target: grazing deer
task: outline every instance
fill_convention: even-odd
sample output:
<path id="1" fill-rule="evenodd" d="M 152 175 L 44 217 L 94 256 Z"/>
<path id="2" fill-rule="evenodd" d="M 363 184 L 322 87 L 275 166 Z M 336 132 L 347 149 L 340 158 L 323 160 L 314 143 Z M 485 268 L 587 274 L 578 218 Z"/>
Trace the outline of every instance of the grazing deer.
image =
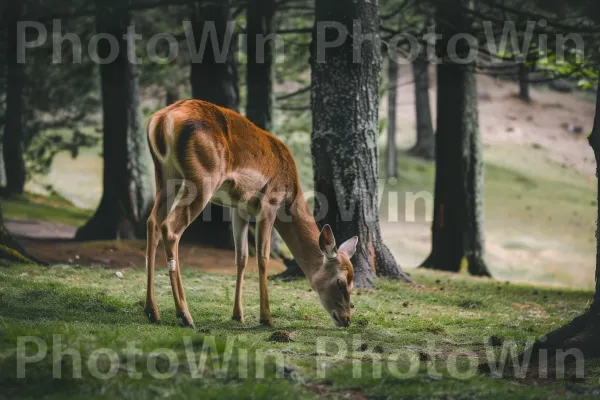
<path id="1" fill-rule="evenodd" d="M 252 124 L 249 120 L 235 112 L 203 101 L 185 99 L 159 111 L 149 119 L 147 133 L 155 167 L 156 191 L 155 203 L 147 225 L 147 292 L 145 313 L 152 323 L 160 321 L 154 289 L 155 255 L 160 233 L 164 242 L 177 315 L 186 326 L 194 326 L 187 305 L 180 270 L 178 247 L 180 239 L 185 230 L 203 210 L 209 202 L 232 207 L 232 221 L 237 271 L 235 296 L 232 319 L 243 322 L 242 295 L 243 278 L 248 256 L 248 214 L 256 218 L 256 250 L 258 263 L 260 298 L 260 323 L 268 326 L 272 324 L 269 306 L 267 284 L 267 270 L 270 253 L 271 233 L 274 226 L 288 246 L 336 326 L 350 326 L 350 294 L 353 283 L 353 267 L 350 260 L 355 252 L 358 238 L 354 236 L 337 248 L 333 233 L 327 224 L 320 232 L 303 197 L 294 160 L 289 150 L 281 140 Z M 176 179 L 183 182 L 171 206 L 167 196 L 167 181 Z M 184 191 L 188 196 L 195 191 L 196 196 L 182 205 Z"/>

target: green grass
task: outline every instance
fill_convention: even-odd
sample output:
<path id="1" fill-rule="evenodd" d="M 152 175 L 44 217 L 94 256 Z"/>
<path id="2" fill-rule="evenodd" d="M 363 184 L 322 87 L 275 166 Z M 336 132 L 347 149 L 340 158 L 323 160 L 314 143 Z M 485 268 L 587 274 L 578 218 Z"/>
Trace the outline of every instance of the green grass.
<path id="1" fill-rule="evenodd" d="M 34 221 L 57 222 L 72 226 L 82 226 L 91 216 L 94 211 L 80 209 L 74 206 L 67 200 L 57 195 L 45 197 L 27 194 L 20 196 L 2 200 L 2 209 L 5 216 L 9 218 L 13 218 Z"/>
<path id="2" fill-rule="evenodd" d="M 534 338 L 570 320 L 585 308 L 591 296 L 589 292 L 526 286 L 420 271 L 412 274 L 421 286 L 407 286 L 399 282 L 381 281 L 375 291 L 355 291 L 352 298 L 355 307 L 352 327 L 345 329 L 335 328 L 305 281 L 288 283 L 270 282 L 271 306 L 275 327 L 266 329 L 258 325 L 258 288 L 256 275 L 247 275 L 244 297 L 246 324 L 230 321 L 235 282 L 233 277 L 184 270 L 183 277 L 191 313 L 198 327 L 194 330 L 178 327 L 166 269 L 157 270 L 157 295 L 163 323 L 159 326 L 149 324 L 142 312 L 145 289 L 145 271 L 125 270 L 123 279 L 118 279 L 113 271 L 100 268 L 14 266 L 0 269 L 0 397 L 15 398 L 51 397 L 104 398 L 296 398 L 362 396 L 370 398 L 499 398 L 553 398 L 576 393 L 588 393 L 590 398 L 600 381 L 600 364 L 587 363 L 585 380 L 548 382 L 543 385 L 528 385 L 508 379 L 494 379 L 477 375 L 464 352 L 483 361 L 488 350 L 484 344 L 493 335 L 515 343 L 520 350 Z M 44 341 L 50 354 L 59 337 L 63 345 L 77 349 L 82 355 L 82 379 L 73 378 L 73 359 L 67 356 L 55 366 L 62 371 L 61 379 L 53 379 L 53 362 L 51 356 L 25 366 L 26 379 L 17 379 L 17 343 L 21 336 L 35 336 Z M 87 366 L 96 349 L 111 349 L 121 365 L 111 379 L 94 378 Z M 189 354 L 206 357 L 206 369 L 200 378 L 193 379 L 188 362 Z M 296 335 L 291 343 L 274 343 L 268 340 L 275 330 L 284 330 Z M 266 359 L 265 378 L 256 378 L 256 359 L 272 351 Z M 142 352 L 128 367 L 126 347 L 132 342 Z M 169 364 L 165 356 L 156 358 L 150 353 L 162 348 L 171 349 L 176 360 Z M 148 361 L 163 373 L 172 372 L 170 379 L 156 379 L 148 372 Z M 459 372 L 467 375 L 468 379 L 460 379 L 447 369 L 448 361 L 456 357 Z M 410 357 L 417 357 L 414 375 L 404 378 L 397 374 L 408 371 Z M 220 371 L 215 361 L 223 361 L 230 350 L 231 357 L 227 369 Z M 110 365 L 106 355 L 99 358 L 99 370 L 106 373 Z M 40 349 L 31 342 L 25 349 L 28 357 Z M 246 364 L 248 368 L 247 379 L 238 372 Z M 134 365 L 141 377 L 128 376 Z M 284 357 L 284 369 L 277 361 L 277 357 Z M 383 360 L 379 376 L 377 360 Z M 501 350 L 489 350 L 497 356 Z"/>

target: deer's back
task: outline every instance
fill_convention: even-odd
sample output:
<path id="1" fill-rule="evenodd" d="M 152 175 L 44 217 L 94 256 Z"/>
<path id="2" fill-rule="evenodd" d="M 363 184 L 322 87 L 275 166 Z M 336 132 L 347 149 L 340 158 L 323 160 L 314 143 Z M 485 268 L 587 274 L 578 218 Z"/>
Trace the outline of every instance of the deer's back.
<path id="1" fill-rule="evenodd" d="M 222 177 L 224 191 L 258 189 L 264 192 L 271 191 L 285 192 L 293 199 L 297 193 L 298 181 L 296 166 L 289 150 L 283 142 L 268 132 L 259 128 L 246 118 L 236 112 L 199 100 L 182 100 L 157 112 L 148 121 L 148 139 L 155 161 L 164 166 L 173 165 L 165 169 L 175 169 L 187 179 L 196 170 L 201 170 L 203 174 Z M 198 164 L 201 168 L 189 168 Z"/>

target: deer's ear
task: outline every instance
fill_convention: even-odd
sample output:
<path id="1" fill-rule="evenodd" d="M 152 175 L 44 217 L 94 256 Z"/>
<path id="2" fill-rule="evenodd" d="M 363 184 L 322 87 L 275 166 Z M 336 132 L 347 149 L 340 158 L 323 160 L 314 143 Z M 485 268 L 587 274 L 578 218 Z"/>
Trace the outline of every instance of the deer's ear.
<path id="1" fill-rule="evenodd" d="M 344 253 L 347 254 L 348 258 L 353 258 L 351 257 L 355 254 L 358 241 L 358 237 L 354 236 L 346 241 L 340 246 L 339 251 Z"/>
<path id="2" fill-rule="evenodd" d="M 319 245 L 321 250 L 327 257 L 331 258 L 336 256 L 336 245 L 334 236 L 330 226 L 329 225 L 325 225 L 322 230 L 319 237 Z"/>

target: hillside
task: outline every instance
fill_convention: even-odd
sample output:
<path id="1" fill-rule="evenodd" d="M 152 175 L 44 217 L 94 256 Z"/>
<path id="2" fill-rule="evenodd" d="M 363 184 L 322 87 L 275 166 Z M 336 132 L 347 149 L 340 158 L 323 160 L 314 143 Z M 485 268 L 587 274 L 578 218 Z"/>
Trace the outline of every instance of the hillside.
<path id="1" fill-rule="evenodd" d="M 592 129 L 595 106 L 593 96 L 582 93 L 563 94 L 551 91 L 545 86 L 532 88 L 533 103 L 525 104 L 515 97 L 518 90 L 516 83 L 497 80 L 486 76 L 479 76 L 480 112 L 480 125 L 483 136 L 486 180 L 485 189 L 485 223 L 489 264 L 495 278 L 591 288 L 594 282 L 595 256 L 594 238 L 596 215 L 595 160 L 584 135 Z M 427 256 L 430 244 L 430 224 L 426 221 L 422 205 L 414 222 L 385 222 L 383 226 L 384 234 L 401 264 L 407 267 L 416 266 Z M 401 82 L 398 95 L 398 130 L 397 141 L 399 148 L 408 149 L 414 144 L 415 125 L 412 75 L 405 66 L 401 71 Z M 399 185 L 388 188 L 400 190 L 400 217 L 404 212 L 402 201 L 406 192 L 433 191 L 434 167 L 429 164 L 402 154 Z M 584 134 L 573 134 L 564 127 L 569 124 L 582 127 Z M 435 74 L 431 74 L 433 84 L 430 92 L 433 109 L 435 114 Z M 387 199 L 383 197 L 382 220 L 386 221 Z"/>

